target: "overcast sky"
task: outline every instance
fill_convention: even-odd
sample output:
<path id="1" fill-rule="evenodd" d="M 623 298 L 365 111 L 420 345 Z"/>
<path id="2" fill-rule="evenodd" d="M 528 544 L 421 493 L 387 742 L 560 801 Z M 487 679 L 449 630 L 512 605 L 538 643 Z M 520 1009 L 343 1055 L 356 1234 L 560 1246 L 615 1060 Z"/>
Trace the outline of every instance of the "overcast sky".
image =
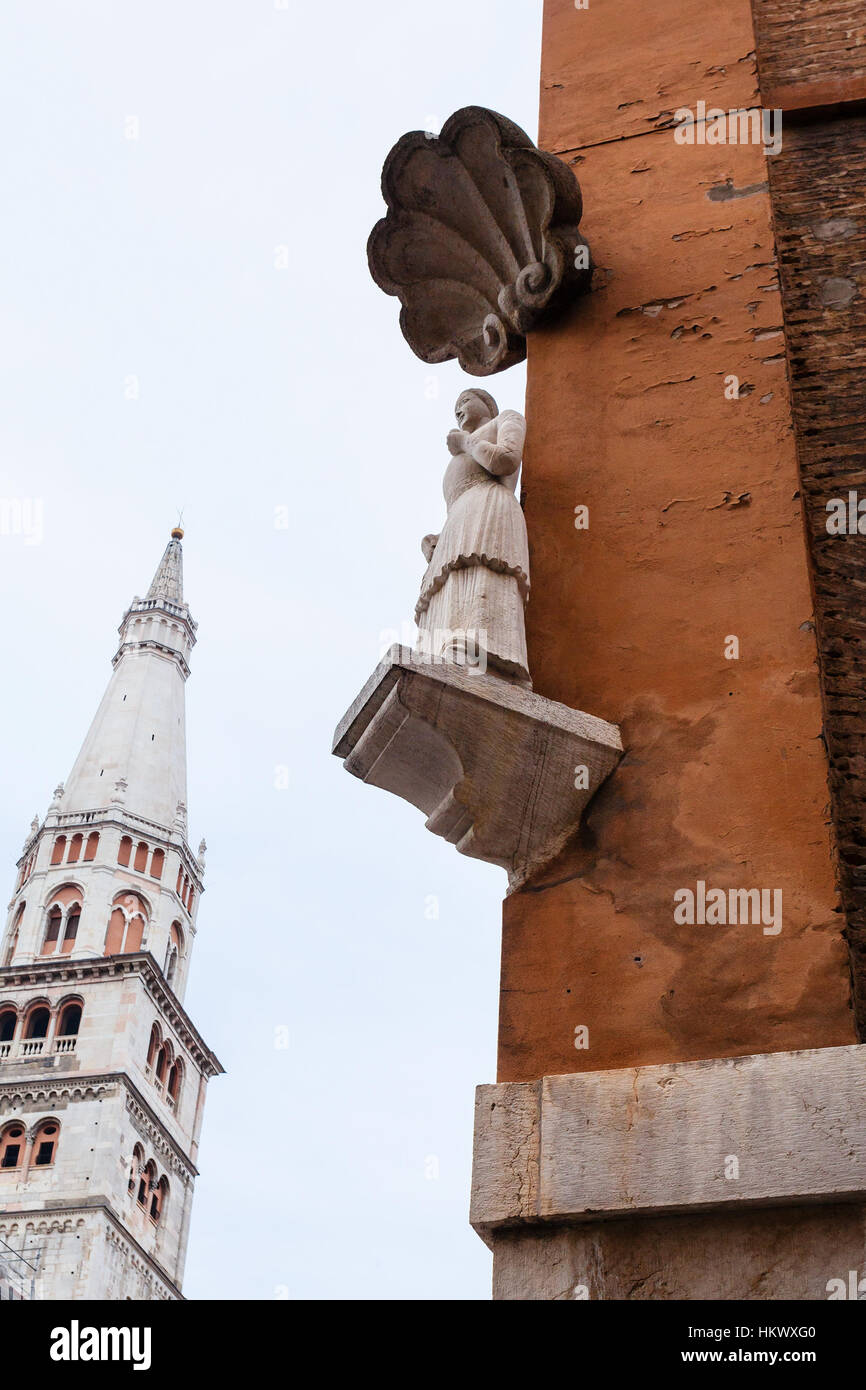
<path id="1" fill-rule="evenodd" d="M 188 1298 L 489 1298 L 490 1254 L 468 1224 L 474 1085 L 495 1080 L 501 899 L 506 877 L 428 833 L 416 809 L 349 776 L 329 751 L 333 728 L 377 663 L 384 631 L 408 626 L 424 565 L 419 538 L 441 528 L 445 438 L 464 377 L 454 364 L 430 368 L 414 357 L 398 330 L 398 303 L 377 289 L 366 270 L 365 239 L 383 210 L 378 179 L 386 152 L 407 129 L 437 129 L 455 108 L 476 103 L 502 111 L 536 137 L 541 0 L 365 0 L 180 0 L 5 1 L 0 16 L 3 223 L 0 280 L 0 497 L 42 504 L 42 535 L 0 534 L 0 604 L 5 654 L 0 865 L 12 893 L 15 861 L 34 812 L 44 817 L 55 783 L 67 776 L 109 676 L 118 623 L 133 594 L 143 594 L 182 507 L 187 597 L 200 628 L 188 690 L 190 843 L 208 837 L 208 866 L 186 1007 L 229 1073 L 210 1085 L 184 1286 Z M 517 367 L 492 383 L 501 407 L 523 408 L 524 371 Z"/>

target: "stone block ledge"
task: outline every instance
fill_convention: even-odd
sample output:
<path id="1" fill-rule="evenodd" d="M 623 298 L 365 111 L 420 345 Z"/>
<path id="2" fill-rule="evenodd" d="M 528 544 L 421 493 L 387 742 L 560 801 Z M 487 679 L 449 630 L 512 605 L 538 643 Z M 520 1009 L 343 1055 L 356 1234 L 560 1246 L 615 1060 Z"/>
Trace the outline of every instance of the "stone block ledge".
<path id="1" fill-rule="evenodd" d="M 470 1223 L 488 1243 L 496 1228 L 719 1209 L 866 1200 L 866 1044 L 543 1077 L 539 1082 L 484 1085 L 477 1087 Z"/>

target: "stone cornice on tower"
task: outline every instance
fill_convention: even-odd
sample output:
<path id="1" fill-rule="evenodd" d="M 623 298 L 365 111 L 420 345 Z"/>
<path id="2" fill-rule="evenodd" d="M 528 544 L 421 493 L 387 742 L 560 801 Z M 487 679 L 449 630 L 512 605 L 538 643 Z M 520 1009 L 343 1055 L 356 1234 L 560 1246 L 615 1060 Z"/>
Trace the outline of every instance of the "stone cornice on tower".
<path id="1" fill-rule="evenodd" d="M 82 1202 L 52 1207 L 50 1216 L 43 1216 L 39 1210 L 28 1209 L 12 1210 L 0 1215 L 0 1235 L 7 1236 L 12 1228 L 32 1226 L 36 1235 L 50 1235 L 62 1232 L 73 1216 L 86 1217 L 100 1212 L 107 1220 L 106 1238 L 131 1251 L 133 1264 L 163 1284 L 176 1301 L 185 1301 L 180 1288 L 158 1261 L 145 1250 L 132 1234 L 107 1200 L 98 1196 Z"/>
<path id="2" fill-rule="evenodd" d="M 32 1081 L 19 1078 L 0 1082 L 0 1116 L 6 1118 L 24 1105 L 33 1104 L 53 1109 L 58 1101 L 69 1102 L 97 1098 L 120 1087 L 124 1087 L 126 1108 L 138 1133 L 147 1138 L 152 1150 L 159 1153 L 167 1168 L 187 1185 L 200 1173 L 191 1158 L 171 1134 L 125 1071 L 115 1071 L 96 1074 L 59 1077 L 55 1080 L 44 1076 Z"/>
<path id="3" fill-rule="evenodd" d="M 4 990 L 16 986 L 89 984 L 100 980 L 114 979 L 123 974 L 140 976 L 145 987 L 164 1017 L 171 1025 L 201 1071 L 208 1078 L 225 1073 L 222 1064 L 200 1035 L 182 1005 L 168 985 L 154 957 L 147 951 L 122 955 L 88 959 L 74 959 L 62 956 L 50 957 L 22 965 L 12 965 L 0 968 L 0 985 Z"/>

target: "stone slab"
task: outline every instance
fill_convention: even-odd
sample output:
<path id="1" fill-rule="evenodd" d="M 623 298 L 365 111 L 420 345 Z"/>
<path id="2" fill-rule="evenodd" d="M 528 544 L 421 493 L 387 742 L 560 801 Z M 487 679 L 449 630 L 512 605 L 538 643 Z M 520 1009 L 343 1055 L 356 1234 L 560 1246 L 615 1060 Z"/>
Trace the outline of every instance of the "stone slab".
<path id="1" fill-rule="evenodd" d="M 694 1214 L 587 1221 L 576 1224 L 548 1224 L 496 1230 L 492 1235 L 494 1300 L 525 1301 L 816 1301 L 863 1298 L 866 1284 L 854 1295 L 866 1265 L 866 1226 L 863 1203 L 848 1203 L 719 1210 Z"/>
<path id="2" fill-rule="evenodd" d="M 866 1195 L 866 1045 L 848 1046 L 546 1077 L 538 1082 L 479 1086 L 477 1092 L 471 1223 L 484 1237 L 500 1226 L 783 1204 L 863 1200 Z"/>

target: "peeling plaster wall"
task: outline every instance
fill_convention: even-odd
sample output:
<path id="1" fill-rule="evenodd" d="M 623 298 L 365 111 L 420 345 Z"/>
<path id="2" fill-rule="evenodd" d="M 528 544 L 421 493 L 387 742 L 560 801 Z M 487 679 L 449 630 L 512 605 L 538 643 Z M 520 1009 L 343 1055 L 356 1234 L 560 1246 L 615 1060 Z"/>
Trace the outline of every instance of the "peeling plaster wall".
<path id="1" fill-rule="evenodd" d="M 530 538 L 533 591 L 528 610 L 530 665 L 538 692 L 621 725 L 627 756 L 592 803 L 581 838 L 541 880 L 508 898 L 504 908 L 499 1079 L 520 1080 L 587 1069 L 854 1043 L 848 962 L 835 886 L 815 635 L 792 426 L 765 154 L 755 145 L 676 144 L 672 112 L 702 100 L 725 109 L 757 104 L 754 37 L 748 0 L 710 10 L 696 1 L 596 0 L 579 12 L 571 0 L 545 0 L 540 143 L 574 165 L 585 196 L 584 229 L 596 262 L 593 291 L 563 324 L 530 337 L 524 501 Z M 761 924 L 676 925 L 673 894 L 700 881 L 712 888 L 781 890 L 784 920 L 779 935 L 765 935 Z M 573 526 L 577 505 L 589 506 L 589 530 Z M 739 637 L 740 660 L 725 660 L 726 638 Z M 729 375 L 740 378 L 740 399 L 724 397 Z M 588 1028 L 588 1049 L 574 1048 L 578 1026 Z"/>

